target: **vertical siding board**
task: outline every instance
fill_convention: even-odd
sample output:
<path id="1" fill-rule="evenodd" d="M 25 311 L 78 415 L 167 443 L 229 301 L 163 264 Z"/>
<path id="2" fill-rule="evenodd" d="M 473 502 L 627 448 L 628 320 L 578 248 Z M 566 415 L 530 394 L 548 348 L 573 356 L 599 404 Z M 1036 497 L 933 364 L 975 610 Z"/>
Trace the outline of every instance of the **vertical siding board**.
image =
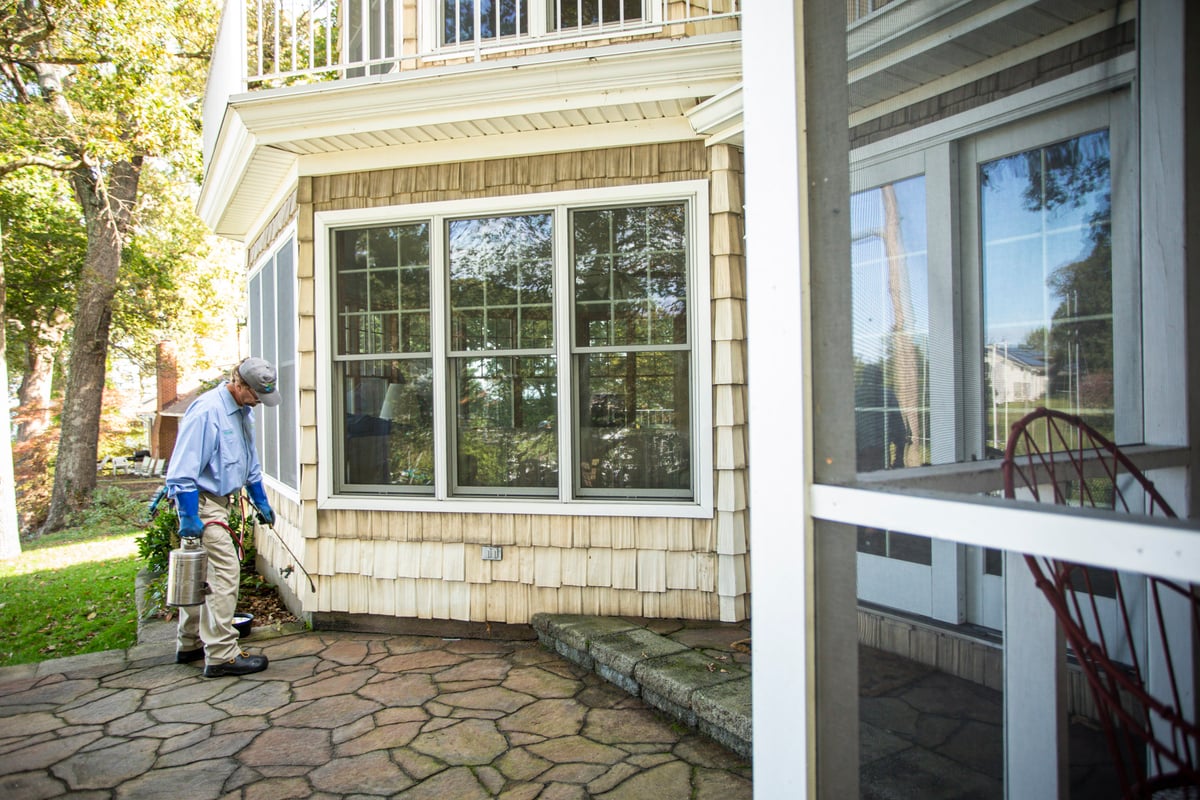
<path id="1" fill-rule="evenodd" d="M 566 586 L 587 586 L 588 550 L 576 548 L 560 550 L 561 556 L 561 583 Z"/>
<path id="2" fill-rule="evenodd" d="M 558 588 L 562 583 L 561 576 L 562 552 L 559 548 L 547 547 L 534 547 L 533 551 L 534 555 L 534 585 L 540 588 Z"/>
<path id="3" fill-rule="evenodd" d="M 639 591 L 652 593 L 666 591 L 666 553 L 661 550 L 637 550 L 637 587 Z"/>
<path id="4" fill-rule="evenodd" d="M 442 556 L 441 577 L 443 581 L 461 582 L 465 581 L 465 551 L 466 545 L 459 543 L 443 543 L 442 548 Z"/>
<path id="5" fill-rule="evenodd" d="M 597 587 L 612 587 L 612 551 L 606 548 L 593 547 L 587 550 L 587 572 L 586 577 L 587 585 Z"/>

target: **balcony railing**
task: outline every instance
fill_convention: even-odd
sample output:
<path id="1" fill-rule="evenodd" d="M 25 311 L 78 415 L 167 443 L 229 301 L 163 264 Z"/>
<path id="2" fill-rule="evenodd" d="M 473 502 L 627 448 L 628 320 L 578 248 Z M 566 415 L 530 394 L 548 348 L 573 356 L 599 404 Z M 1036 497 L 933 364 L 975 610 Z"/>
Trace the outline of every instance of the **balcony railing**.
<path id="1" fill-rule="evenodd" d="M 248 0 L 228 5 L 226 15 L 240 15 L 240 25 L 223 26 L 222 36 L 241 37 L 245 87 L 251 89 L 386 73 L 419 67 L 422 63 L 486 58 L 492 55 L 533 48 L 555 48 L 576 42 L 647 35 L 669 28 L 670 36 L 700 32 L 676 27 L 731 19 L 724 29 L 736 29 L 741 0 L 501 0 Z"/>
<path id="2" fill-rule="evenodd" d="M 226 3 L 214 51 L 204 104 L 204 154 L 208 162 L 230 97 L 244 92 L 399 72 L 444 64 L 563 49 L 604 42 L 656 37 L 677 37 L 739 30 L 742 0 L 232 0 Z"/>

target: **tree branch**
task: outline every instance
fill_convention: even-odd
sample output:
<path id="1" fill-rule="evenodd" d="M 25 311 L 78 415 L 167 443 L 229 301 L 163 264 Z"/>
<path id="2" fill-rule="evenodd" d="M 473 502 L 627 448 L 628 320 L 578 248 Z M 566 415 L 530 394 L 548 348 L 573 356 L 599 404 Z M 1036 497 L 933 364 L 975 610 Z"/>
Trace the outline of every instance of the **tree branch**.
<path id="1" fill-rule="evenodd" d="M 83 161 L 79 160 L 69 161 L 56 161 L 40 156 L 28 156 L 0 164 L 0 179 L 18 170 L 28 167 L 41 167 L 57 171 L 68 172 L 83 166 Z"/>

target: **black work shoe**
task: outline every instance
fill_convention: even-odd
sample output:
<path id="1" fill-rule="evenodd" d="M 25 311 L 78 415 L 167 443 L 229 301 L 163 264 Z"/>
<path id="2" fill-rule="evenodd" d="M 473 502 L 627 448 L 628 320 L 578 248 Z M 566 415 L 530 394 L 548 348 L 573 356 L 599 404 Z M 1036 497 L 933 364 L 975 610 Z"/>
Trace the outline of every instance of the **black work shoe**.
<path id="1" fill-rule="evenodd" d="M 261 655 L 248 655 L 241 653 L 235 659 L 222 663 L 207 665 L 204 670 L 204 677 L 237 676 L 251 674 L 265 670 L 268 665 L 268 657 Z"/>
<path id="2" fill-rule="evenodd" d="M 175 663 L 180 664 L 190 663 L 204 658 L 205 652 L 203 647 L 189 650 L 179 650 L 176 654 Z"/>

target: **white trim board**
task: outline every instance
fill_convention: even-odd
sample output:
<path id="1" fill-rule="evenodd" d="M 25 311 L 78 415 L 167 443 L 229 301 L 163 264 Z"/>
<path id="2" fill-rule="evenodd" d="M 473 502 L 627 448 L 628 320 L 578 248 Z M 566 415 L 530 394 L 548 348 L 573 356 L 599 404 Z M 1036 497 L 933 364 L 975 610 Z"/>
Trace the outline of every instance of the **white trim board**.
<path id="1" fill-rule="evenodd" d="M 1117 513 L 1085 508 L 1070 508 L 983 496 L 962 497 L 910 492 L 886 492 L 839 486 L 814 484 L 810 492 L 810 511 L 815 518 L 834 522 L 892 529 L 970 545 L 996 548 L 1057 558 L 1188 582 L 1200 580 L 1200 527 L 1195 520 L 1178 520 Z"/>

